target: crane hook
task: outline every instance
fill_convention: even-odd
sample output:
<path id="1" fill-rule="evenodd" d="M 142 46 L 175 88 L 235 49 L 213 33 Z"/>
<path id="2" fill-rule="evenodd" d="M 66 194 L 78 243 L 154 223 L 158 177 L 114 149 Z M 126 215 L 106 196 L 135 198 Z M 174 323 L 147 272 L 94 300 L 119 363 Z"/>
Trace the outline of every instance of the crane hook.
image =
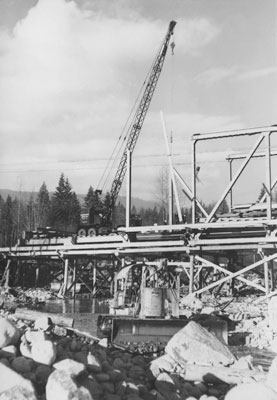
<path id="1" fill-rule="evenodd" d="M 172 54 L 173 56 L 174 54 L 175 42 L 174 44 L 173 40 L 170 45 L 171 46 Z"/>

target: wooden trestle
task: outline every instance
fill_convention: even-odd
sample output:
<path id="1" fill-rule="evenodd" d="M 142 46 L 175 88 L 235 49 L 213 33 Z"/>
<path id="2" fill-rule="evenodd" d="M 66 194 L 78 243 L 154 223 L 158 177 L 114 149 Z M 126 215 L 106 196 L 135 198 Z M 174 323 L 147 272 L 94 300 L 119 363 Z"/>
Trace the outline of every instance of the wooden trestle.
<path id="1" fill-rule="evenodd" d="M 0 252 L 5 262 L 1 284 L 8 285 L 10 277 L 9 273 L 11 265 L 15 262 L 20 264 L 29 263 L 36 266 L 38 275 L 40 265 L 54 261 L 57 269 L 53 272 L 60 277 L 60 294 L 65 295 L 70 291 L 76 292 L 76 283 L 81 282 L 94 297 L 107 295 L 107 290 L 112 296 L 114 275 L 124 266 L 138 262 L 153 263 L 160 259 L 167 259 L 169 263 L 181 267 L 188 278 L 189 292 L 199 295 L 205 291 L 219 291 L 226 282 L 239 281 L 244 285 L 255 288 L 265 294 L 275 293 L 275 275 L 277 252 L 277 221 L 262 219 L 249 220 L 245 221 L 239 221 L 204 223 L 120 228 L 117 233 L 111 236 L 79 237 L 73 241 L 72 238 L 31 239 L 15 246 L 10 248 L 0 248 Z M 257 282 L 244 275 L 250 272 L 258 272 L 262 279 Z M 90 276 L 90 285 L 81 277 L 84 267 Z M 249 257 L 243 257 L 243 265 L 238 261 L 238 254 Z"/>

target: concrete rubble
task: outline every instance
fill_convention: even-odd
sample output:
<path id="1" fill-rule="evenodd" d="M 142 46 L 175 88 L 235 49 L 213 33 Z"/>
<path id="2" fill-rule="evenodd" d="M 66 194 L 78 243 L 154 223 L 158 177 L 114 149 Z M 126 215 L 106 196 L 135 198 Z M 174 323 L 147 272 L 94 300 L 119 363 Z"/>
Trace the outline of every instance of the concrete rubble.
<path id="1" fill-rule="evenodd" d="M 277 314 L 275 310 L 275 298 L 268 302 L 258 302 L 251 296 L 240 299 L 228 298 L 206 298 L 198 299 L 191 295 L 181 300 L 181 314 L 191 321 L 167 343 L 164 354 L 159 357 L 133 354 L 118 348 L 101 346 L 101 341 L 91 337 L 76 334 L 46 314 L 33 321 L 20 319 L 5 304 L 10 302 L 22 305 L 28 304 L 29 300 L 22 295 L 12 294 L 8 291 L 1 294 L 0 315 L 0 400 L 57 400 L 81 399 L 88 400 L 204 400 L 277 399 L 277 356 L 273 361 L 268 373 L 254 363 L 251 354 L 239 358 L 233 354 L 232 347 L 226 345 L 197 323 L 200 316 L 216 316 L 226 320 L 229 328 L 229 345 L 252 348 L 277 352 Z M 37 299 L 38 293 L 41 299 L 49 298 L 49 294 L 33 290 L 30 299 Z"/>
<path id="2" fill-rule="evenodd" d="M 106 348 L 99 345 L 98 341 L 86 336 L 73 334 L 66 331 L 53 324 L 49 315 L 32 322 L 16 319 L 14 315 L 2 310 L 0 318 L 0 337 L 7 337 L 8 341 L 2 341 L 0 353 L 0 400 L 16 399 L 21 400 L 67 400 L 71 399 L 84 400 L 208 400 L 224 399 L 231 400 L 251 397 L 240 397 L 247 389 L 255 393 L 264 393 L 270 399 L 277 399 L 276 385 L 277 367 L 277 359 L 275 359 L 268 374 L 253 366 L 250 356 L 237 360 L 227 346 L 218 341 L 218 339 L 195 322 L 191 322 L 171 339 L 165 350 L 165 354 L 158 358 L 132 354 L 116 348 Z"/>
<path id="3" fill-rule="evenodd" d="M 243 345 L 261 350 L 263 349 L 277 352 L 277 296 L 268 301 L 257 301 L 257 296 L 231 297 L 213 298 L 209 295 L 201 300 L 190 295 L 181 300 L 181 314 L 190 318 L 194 315 L 203 315 L 201 314 L 216 315 L 228 321 L 229 333 L 229 344 L 233 346 L 239 346 Z"/>

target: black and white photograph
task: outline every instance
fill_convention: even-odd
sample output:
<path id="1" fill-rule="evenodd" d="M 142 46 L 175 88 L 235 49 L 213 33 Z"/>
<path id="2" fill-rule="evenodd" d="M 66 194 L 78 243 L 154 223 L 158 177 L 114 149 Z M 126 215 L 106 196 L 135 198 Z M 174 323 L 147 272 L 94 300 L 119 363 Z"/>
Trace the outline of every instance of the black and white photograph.
<path id="1" fill-rule="evenodd" d="M 277 1 L 271 0 L 0 0 L 0 400 L 277 400 Z"/>

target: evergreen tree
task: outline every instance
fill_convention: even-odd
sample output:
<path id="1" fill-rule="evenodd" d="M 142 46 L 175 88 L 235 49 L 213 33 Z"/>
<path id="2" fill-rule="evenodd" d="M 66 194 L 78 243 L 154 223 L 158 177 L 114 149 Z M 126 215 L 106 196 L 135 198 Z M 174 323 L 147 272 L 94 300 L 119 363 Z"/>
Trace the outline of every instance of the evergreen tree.
<path id="1" fill-rule="evenodd" d="M 3 215 L 5 202 L 1 195 L 0 196 L 0 246 L 2 247 L 4 246 L 3 227 Z"/>
<path id="2" fill-rule="evenodd" d="M 8 195 L 5 203 L 3 206 L 1 219 L 2 219 L 1 223 L 2 223 L 3 244 L 5 246 L 11 246 L 13 245 L 14 229 L 15 228 L 14 224 L 13 211 L 13 207 L 12 198 Z"/>
<path id="3" fill-rule="evenodd" d="M 118 203 L 114 208 L 113 213 L 113 226 L 116 226 L 114 227 L 125 225 L 126 209 L 124 205 L 119 202 Z"/>
<path id="4" fill-rule="evenodd" d="M 22 235 L 23 231 L 26 230 L 27 224 L 27 208 L 26 204 L 23 200 L 15 198 L 12 202 L 12 217 L 13 221 L 12 226 L 13 224 L 12 235 L 12 242 L 15 244 L 18 238 L 19 239 Z"/>
<path id="5" fill-rule="evenodd" d="M 114 222 L 114 210 L 115 209 L 111 210 L 112 203 L 111 205 L 111 197 L 109 192 L 107 192 L 104 199 L 103 204 L 103 215 L 104 215 L 106 220 L 104 221 L 107 225 L 108 224 L 111 222 L 113 226 L 117 226 L 116 225 Z M 113 220 L 112 221 L 108 221 L 109 218 Z"/>
<path id="6" fill-rule="evenodd" d="M 36 205 L 35 203 L 33 194 L 32 193 L 26 207 L 27 208 L 26 217 L 26 226 L 29 231 L 33 230 L 37 227 L 35 225 L 36 209 Z"/>
<path id="7" fill-rule="evenodd" d="M 88 190 L 87 194 L 84 199 L 85 206 L 89 209 L 94 205 L 95 195 L 94 190 L 91 185 Z"/>
<path id="8" fill-rule="evenodd" d="M 229 207 L 227 203 L 226 199 L 224 199 L 218 208 L 217 212 L 222 213 L 228 213 L 229 211 Z"/>
<path id="9" fill-rule="evenodd" d="M 35 222 L 36 228 L 41 227 L 46 227 L 50 224 L 49 220 L 50 206 L 51 203 L 49 193 L 46 185 L 44 181 L 38 193 L 36 203 L 36 209 Z"/>
<path id="10" fill-rule="evenodd" d="M 260 191 L 260 193 L 258 197 L 258 201 L 260 201 L 264 195 L 265 193 L 265 189 L 263 185 Z"/>
<path id="11" fill-rule="evenodd" d="M 72 191 L 72 187 L 69 182 L 67 178 L 65 179 L 63 172 L 60 177 L 58 185 L 54 194 L 51 202 L 50 219 L 51 225 L 55 228 L 59 230 L 75 231 L 77 227 L 80 222 L 80 215 L 81 209 L 80 204 L 74 191 Z"/>
<path id="12" fill-rule="evenodd" d="M 72 192 L 71 195 L 71 199 L 69 203 L 69 219 L 68 224 L 69 222 L 69 226 L 74 227 L 79 225 L 80 224 L 80 220 L 81 208 L 80 203 L 75 192 Z"/>

